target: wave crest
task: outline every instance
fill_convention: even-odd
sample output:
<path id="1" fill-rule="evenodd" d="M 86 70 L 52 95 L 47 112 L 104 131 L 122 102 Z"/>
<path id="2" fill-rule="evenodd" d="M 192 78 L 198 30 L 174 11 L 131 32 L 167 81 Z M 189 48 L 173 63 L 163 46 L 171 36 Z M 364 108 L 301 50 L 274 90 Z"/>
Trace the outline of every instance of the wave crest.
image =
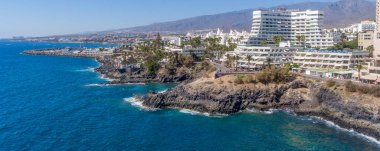
<path id="1" fill-rule="evenodd" d="M 380 141 L 373 137 L 371 137 L 356 131 L 352 129 L 347 129 L 343 128 L 331 121 L 324 119 L 320 117 L 312 116 L 312 118 L 322 122 L 328 126 L 330 127 L 337 128 L 337 129 L 345 131 L 357 136 L 361 137 L 367 140 L 368 141 L 375 143 L 380 146 Z"/>
<path id="2" fill-rule="evenodd" d="M 224 117 L 229 115 L 223 114 L 216 114 L 204 113 L 188 109 L 180 109 L 179 112 L 187 114 L 196 115 L 201 115 L 209 117 L 220 117 L 218 118 Z"/>
<path id="3" fill-rule="evenodd" d="M 142 101 L 137 99 L 138 98 L 132 97 L 128 97 L 130 98 L 124 98 L 124 101 L 130 103 L 131 105 L 143 110 L 151 111 L 155 111 L 159 109 L 153 108 L 149 108 L 151 107 L 144 106 Z"/>
<path id="4" fill-rule="evenodd" d="M 90 67 L 86 69 L 76 70 L 79 72 L 95 72 L 95 68 L 90 68 Z"/>

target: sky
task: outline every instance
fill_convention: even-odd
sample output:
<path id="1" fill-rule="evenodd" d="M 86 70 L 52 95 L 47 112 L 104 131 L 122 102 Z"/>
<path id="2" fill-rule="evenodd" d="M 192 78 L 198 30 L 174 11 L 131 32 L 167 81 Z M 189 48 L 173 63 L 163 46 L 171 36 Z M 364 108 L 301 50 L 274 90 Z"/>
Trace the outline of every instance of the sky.
<path id="1" fill-rule="evenodd" d="M 289 4 L 301 2 L 326 2 L 335 0 L 0 0 L 0 38 L 10 38 L 14 36 L 44 36 L 88 32 L 131 27 L 166 21 L 170 21 L 203 15 L 207 15 L 252 8 L 259 8 L 271 7 L 282 4 Z"/>

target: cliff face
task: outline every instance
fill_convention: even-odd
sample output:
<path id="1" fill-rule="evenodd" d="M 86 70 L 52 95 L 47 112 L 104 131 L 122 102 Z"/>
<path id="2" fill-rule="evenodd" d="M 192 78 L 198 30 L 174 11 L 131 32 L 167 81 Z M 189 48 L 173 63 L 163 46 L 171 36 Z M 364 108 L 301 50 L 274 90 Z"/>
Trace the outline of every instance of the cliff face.
<path id="1" fill-rule="evenodd" d="M 105 77 L 113 79 L 114 80 L 109 83 L 113 84 L 128 83 L 145 83 L 158 82 L 162 83 L 175 82 L 181 82 L 192 78 L 192 74 L 184 69 L 182 70 L 178 69 L 178 70 L 175 74 L 175 75 L 164 74 L 160 74 L 153 76 L 147 74 L 143 68 L 137 69 L 136 69 L 130 73 L 123 73 L 119 71 L 119 69 L 118 65 L 114 62 L 114 58 L 111 56 L 104 56 L 102 57 L 97 57 L 97 61 L 99 61 L 102 65 L 94 70 L 98 72 L 104 75 L 105 75 Z"/>
<path id="2" fill-rule="evenodd" d="M 270 85 L 266 86 L 261 84 L 228 87 L 229 84 L 216 84 L 206 80 L 206 82 L 196 82 L 180 85 L 173 89 L 161 94 L 151 94 L 143 99 L 143 104 L 150 107 L 157 108 L 182 108 L 215 114 L 219 113 L 226 114 L 236 113 L 243 110 L 250 109 L 268 110 L 269 109 L 288 109 L 300 115 L 307 115 L 318 116 L 334 122 L 345 128 L 354 129 L 359 132 L 372 136 L 380 140 L 380 115 L 378 106 L 367 107 L 361 103 L 360 97 L 343 96 L 338 92 L 325 87 L 321 84 L 309 80 L 299 79 L 290 83 L 282 85 Z"/>

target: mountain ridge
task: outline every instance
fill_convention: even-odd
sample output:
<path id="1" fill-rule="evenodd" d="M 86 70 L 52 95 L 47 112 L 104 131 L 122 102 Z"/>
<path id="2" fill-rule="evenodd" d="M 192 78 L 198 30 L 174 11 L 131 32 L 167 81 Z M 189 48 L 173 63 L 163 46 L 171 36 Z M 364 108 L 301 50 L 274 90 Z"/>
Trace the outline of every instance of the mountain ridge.
<path id="1" fill-rule="evenodd" d="M 235 29 L 240 31 L 243 30 L 250 31 L 251 25 L 252 11 L 256 9 L 262 9 L 264 8 L 250 8 L 252 9 L 247 9 L 223 13 L 218 14 L 197 16 L 173 21 L 154 23 L 149 25 L 139 26 L 108 31 L 115 32 L 169 32 L 178 33 L 191 31 L 204 30 L 212 30 L 218 28 L 225 30 Z M 325 11 L 325 28 L 344 27 L 354 23 L 356 23 L 366 19 L 375 20 L 375 1 L 359 0 L 343 0 L 335 2 L 304 2 L 278 6 L 264 9 L 273 9 L 279 8 L 294 9 L 304 10 L 308 9 L 317 10 Z"/>

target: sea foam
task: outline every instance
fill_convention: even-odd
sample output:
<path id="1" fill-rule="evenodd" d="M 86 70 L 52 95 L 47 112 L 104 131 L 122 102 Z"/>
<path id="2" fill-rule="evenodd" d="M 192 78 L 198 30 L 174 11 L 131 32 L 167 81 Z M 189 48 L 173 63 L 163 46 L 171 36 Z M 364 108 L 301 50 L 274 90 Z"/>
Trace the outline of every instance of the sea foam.
<path id="1" fill-rule="evenodd" d="M 130 103 L 131 105 L 143 110 L 151 111 L 155 111 L 159 109 L 153 108 L 149 108 L 151 107 L 144 106 L 142 101 L 137 99 L 134 97 L 130 97 L 128 98 L 124 98 L 124 101 Z"/>
<path id="2" fill-rule="evenodd" d="M 225 114 L 213 114 L 200 112 L 188 109 L 180 109 L 179 112 L 187 114 L 196 115 L 200 115 L 210 117 L 214 117 L 219 118 L 224 117 L 229 115 Z"/>
<path id="3" fill-rule="evenodd" d="M 103 84 L 88 84 L 84 86 L 91 87 L 95 87 L 106 86 Z"/>
<path id="4" fill-rule="evenodd" d="M 338 129 L 344 131 L 348 132 L 352 134 L 363 138 L 370 142 L 372 142 L 380 146 L 380 141 L 373 137 L 369 136 L 366 135 L 356 131 L 352 129 L 349 129 L 343 128 L 331 121 L 324 119 L 320 117 L 311 116 L 313 117 L 312 118 L 322 122 L 326 124 L 327 126 Z"/>
<path id="5" fill-rule="evenodd" d="M 95 68 L 90 68 L 90 67 L 86 69 L 76 70 L 79 72 L 95 72 Z"/>
<path id="6" fill-rule="evenodd" d="M 269 114 L 273 114 L 275 112 L 280 110 L 276 109 L 271 109 L 263 111 L 262 111 L 255 109 L 247 109 L 242 112 L 254 113 L 258 113 Z"/>
<path id="7" fill-rule="evenodd" d="M 112 82 L 113 80 L 114 79 L 108 78 L 104 75 L 102 75 L 101 74 L 100 79 L 106 80 L 104 81 Z"/>

